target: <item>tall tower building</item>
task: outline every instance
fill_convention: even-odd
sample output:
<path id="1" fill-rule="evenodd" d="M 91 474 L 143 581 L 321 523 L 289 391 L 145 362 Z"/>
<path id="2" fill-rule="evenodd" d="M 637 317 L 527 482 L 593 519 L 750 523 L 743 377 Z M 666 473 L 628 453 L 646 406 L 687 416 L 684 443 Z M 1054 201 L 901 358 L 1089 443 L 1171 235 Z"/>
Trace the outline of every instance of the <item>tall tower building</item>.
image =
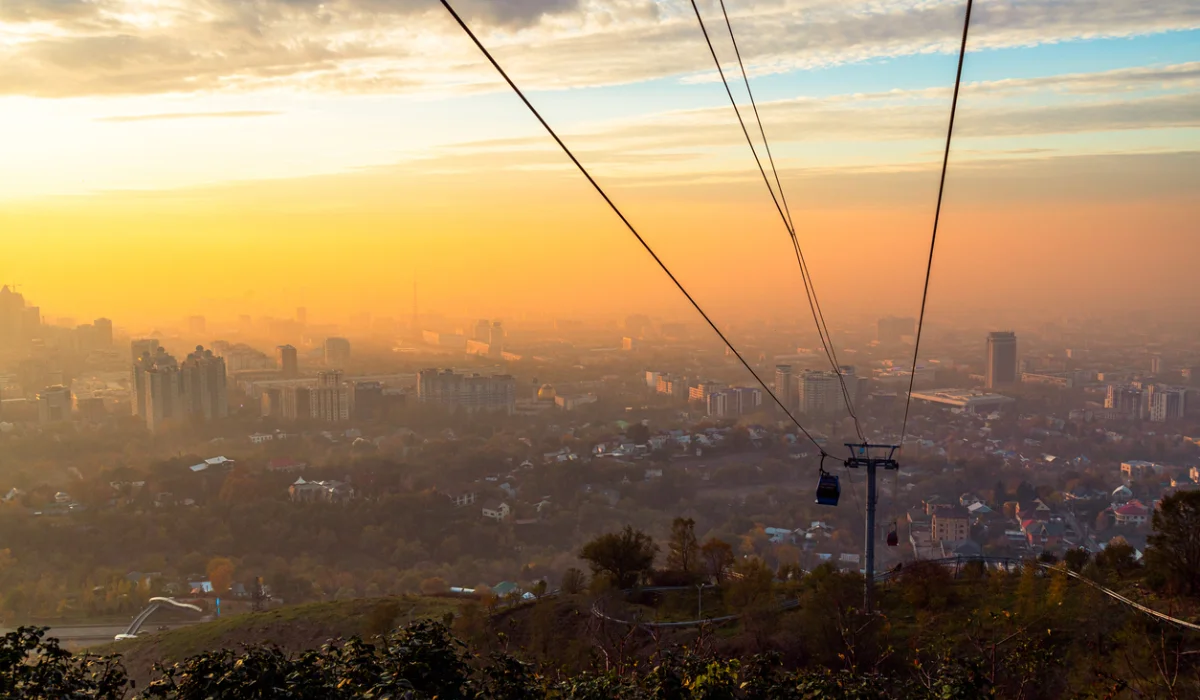
<path id="1" fill-rule="evenodd" d="M 181 382 L 181 394 L 184 405 L 184 411 L 194 420 L 206 422 L 228 416 L 227 382 L 225 360 L 198 345 L 194 352 L 190 354 L 180 366 Z"/>
<path id="2" fill-rule="evenodd" d="M 987 362 L 985 375 L 986 387 L 990 389 L 1015 383 L 1018 378 L 1017 339 L 1014 332 L 994 332 L 989 334 L 987 342 Z"/>
<path id="3" fill-rule="evenodd" d="M 776 396 L 783 405 L 789 410 L 795 409 L 796 404 L 796 399 L 794 395 L 794 382 L 791 365 L 777 365 L 775 375 L 774 389 Z"/>
<path id="4" fill-rule="evenodd" d="M 1174 387 L 1162 385 L 1152 385 L 1147 394 L 1147 404 L 1149 419 L 1155 422 L 1165 422 L 1185 417 L 1187 391 L 1186 387 Z"/>
<path id="5" fill-rule="evenodd" d="M 153 365 L 153 358 L 158 352 L 160 348 L 159 342 L 155 339 L 138 339 L 131 342 L 132 371 L 131 376 L 131 406 L 133 415 L 145 417 L 146 413 L 146 388 L 144 371 Z"/>
<path id="6" fill-rule="evenodd" d="M 135 401 L 144 408 L 141 414 L 144 418 L 148 429 L 153 432 L 158 430 L 168 421 L 181 419 L 184 414 L 179 367 L 174 357 L 166 353 L 162 348 L 157 348 L 155 355 L 145 354 L 139 361 L 142 379 L 141 384 L 141 396 Z"/>
<path id="7" fill-rule="evenodd" d="M 285 378 L 294 378 L 299 375 L 298 360 L 298 353 L 296 348 L 291 345 L 277 346 L 276 353 L 277 364 L 282 373 Z"/>
<path id="8" fill-rule="evenodd" d="M 108 348 L 112 346 L 113 340 L 113 326 L 112 321 L 106 318 L 98 318 L 93 323 L 93 336 L 96 346 L 102 348 Z"/>
<path id="9" fill-rule="evenodd" d="M 348 421 L 350 417 L 350 394 L 349 390 L 342 381 L 342 373 L 338 371 L 318 372 L 318 383 L 316 387 L 310 390 L 310 409 L 312 418 L 321 421 L 334 423 Z"/>
<path id="10" fill-rule="evenodd" d="M 345 366 L 349 361 L 351 353 L 351 347 L 350 343 L 346 338 L 336 337 L 326 339 L 324 347 L 324 359 L 326 366 L 340 368 Z"/>
<path id="11" fill-rule="evenodd" d="M 830 414 L 841 410 L 845 404 L 838 375 L 832 372 L 822 371 L 807 371 L 801 375 L 798 384 L 800 389 L 799 394 L 799 404 L 802 412 L 812 415 L 821 415 Z"/>

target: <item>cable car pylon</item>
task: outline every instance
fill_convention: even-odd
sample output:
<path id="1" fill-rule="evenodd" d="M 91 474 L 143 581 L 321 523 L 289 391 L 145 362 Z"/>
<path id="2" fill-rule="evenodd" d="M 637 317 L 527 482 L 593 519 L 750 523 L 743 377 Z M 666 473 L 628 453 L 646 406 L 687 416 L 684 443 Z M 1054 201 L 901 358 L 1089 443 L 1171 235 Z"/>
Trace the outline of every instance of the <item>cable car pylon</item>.
<path id="1" fill-rule="evenodd" d="M 852 455 L 845 462 L 845 466 L 852 469 L 865 468 L 867 475 L 867 489 L 865 523 L 865 545 L 864 549 L 865 571 L 864 607 L 868 615 L 874 611 L 874 563 L 875 541 L 875 513 L 877 502 L 876 475 L 879 468 L 886 470 L 899 470 L 899 465 L 894 457 L 899 445 L 872 444 L 865 443 L 844 443 Z"/>

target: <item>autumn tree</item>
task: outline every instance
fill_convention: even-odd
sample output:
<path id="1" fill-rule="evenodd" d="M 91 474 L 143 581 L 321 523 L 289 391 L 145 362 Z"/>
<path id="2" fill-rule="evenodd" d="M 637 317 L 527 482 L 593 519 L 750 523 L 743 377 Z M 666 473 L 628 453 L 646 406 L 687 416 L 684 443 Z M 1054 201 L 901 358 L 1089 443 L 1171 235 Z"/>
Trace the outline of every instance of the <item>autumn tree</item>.
<path id="1" fill-rule="evenodd" d="M 215 557 L 208 562 L 206 570 L 208 578 L 212 585 L 214 592 L 219 595 L 227 592 L 233 583 L 234 565 L 230 559 L 225 557 Z"/>
<path id="2" fill-rule="evenodd" d="M 707 573 L 717 581 L 721 581 L 734 562 L 732 546 L 728 543 L 716 538 L 709 538 L 699 549 L 705 562 Z"/>
<path id="3" fill-rule="evenodd" d="M 420 590 L 423 595 L 438 595 L 446 593 L 449 588 L 448 583 L 443 579 L 439 577 L 431 577 L 422 581 L 420 585 Z"/>
<path id="4" fill-rule="evenodd" d="M 572 567 L 566 570 L 561 578 L 560 589 L 562 593 L 571 595 L 583 592 L 587 586 L 586 575 L 580 569 Z"/>
<path id="5" fill-rule="evenodd" d="M 677 517 L 673 520 L 668 552 L 667 563 L 668 569 L 690 574 L 696 572 L 699 568 L 698 543 L 695 532 L 695 523 L 693 519 Z"/>
<path id="6" fill-rule="evenodd" d="M 653 567 L 654 560 L 659 548 L 650 536 L 627 525 L 621 533 L 608 533 L 600 536 L 584 545 L 579 556 L 588 562 L 594 574 L 608 574 L 620 588 L 630 588 L 637 584 L 640 578 Z"/>
<path id="7" fill-rule="evenodd" d="M 1151 571 L 1163 575 L 1171 588 L 1189 595 L 1200 595 L 1200 491 L 1180 491 L 1162 500 L 1152 516 L 1152 524 L 1155 532 L 1148 538 L 1147 565 Z"/>

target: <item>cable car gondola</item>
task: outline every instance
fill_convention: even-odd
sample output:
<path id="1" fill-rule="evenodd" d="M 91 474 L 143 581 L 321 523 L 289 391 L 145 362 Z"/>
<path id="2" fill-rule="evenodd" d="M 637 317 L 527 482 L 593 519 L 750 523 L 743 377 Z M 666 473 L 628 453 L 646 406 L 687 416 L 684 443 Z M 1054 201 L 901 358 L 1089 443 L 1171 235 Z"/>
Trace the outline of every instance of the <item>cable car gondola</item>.
<path id="1" fill-rule="evenodd" d="M 886 541 L 888 546 L 893 547 L 898 546 L 898 536 L 897 527 L 895 523 L 893 523 L 890 530 L 887 535 Z"/>
<path id="2" fill-rule="evenodd" d="M 821 466 L 819 480 L 816 492 L 816 503 L 820 505 L 837 506 L 840 498 L 840 484 L 838 476 L 828 473 Z"/>

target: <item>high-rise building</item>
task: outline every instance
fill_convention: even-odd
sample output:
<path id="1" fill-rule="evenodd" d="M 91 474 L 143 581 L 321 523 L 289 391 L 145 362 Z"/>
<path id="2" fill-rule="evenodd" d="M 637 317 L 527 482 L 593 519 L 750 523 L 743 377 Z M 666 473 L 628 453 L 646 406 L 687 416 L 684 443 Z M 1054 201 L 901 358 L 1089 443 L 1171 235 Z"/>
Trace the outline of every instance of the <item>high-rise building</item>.
<path id="1" fill-rule="evenodd" d="M 311 417 L 316 420 L 333 423 L 348 421 L 350 417 L 350 394 L 349 390 L 342 381 L 342 371 L 331 371 L 318 373 L 316 387 L 311 389 L 310 405 Z"/>
<path id="2" fill-rule="evenodd" d="M 326 366 L 332 367 L 343 368 L 349 362 L 351 354 L 351 346 L 348 339 L 339 337 L 332 337 L 326 339 L 324 347 L 324 359 Z"/>
<path id="3" fill-rule="evenodd" d="M 483 376 L 478 374 L 463 375 L 450 370 L 426 369 L 418 374 L 418 400 L 427 403 L 459 408 L 469 411 L 492 410 L 503 410 L 511 412 L 515 406 L 516 396 L 516 380 L 510 375 Z"/>
<path id="4" fill-rule="evenodd" d="M 482 319 L 476 322 L 473 333 L 473 339 L 476 341 L 486 343 L 490 342 L 491 324 L 487 319 Z"/>
<path id="5" fill-rule="evenodd" d="M 1017 340 L 1015 333 L 1011 332 L 994 332 L 989 334 L 987 342 L 987 362 L 985 376 L 986 388 L 991 389 L 1016 383 L 1018 379 Z"/>
<path id="6" fill-rule="evenodd" d="M 72 397 L 71 390 L 65 386 L 59 385 L 45 388 L 36 395 L 37 402 L 39 423 L 44 425 L 69 421 L 71 417 L 72 407 Z"/>
<path id="7" fill-rule="evenodd" d="M 493 356 L 500 356 L 504 350 L 506 338 L 506 333 L 500 321 L 494 321 L 491 326 L 488 339 L 489 347 L 489 354 Z"/>
<path id="8" fill-rule="evenodd" d="M 1167 422 L 1173 420 L 1181 419 L 1185 416 L 1187 391 L 1186 387 L 1176 387 L 1161 385 L 1152 385 L 1147 392 L 1147 404 L 1149 420 L 1156 422 Z"/>
<path id="9" fill-rule="evenodd" d="M 294 346 L 288 345 L 277 346 L 276 352 L 277 364 L 282 373 L 285 378 L 294 378 L 299 376 L 298 355 L 297 349 Z"/>
<path id="10" fill-rule="evenodd" d="M 383 385 L 379 382 L 371 382 L 356 382 L 353 387 L 352 406 L 352 411 L 355 418 L 365 420 L 376 420 L 385 416 L 385 401 Z"/>
<path id="11" fill-rule="evenodd" d="M 751 413 L 758 409 L 762 404 L 762 391 L 756 388 L 746 387 L 735 387 L 712 392 L 706 398 L 707 415 L 714 417 L 735 417 Z"/>
<path id="12" fill-rule="evenodd" d="M 1151 358 L 1150 363 L 1150 373 L 1156 376 L 1163 373 L 1163 362 L 1162 357 L 1156 355 Z"/>
<path id="13" fill-rule="evenodd" d="M 283 396 L 284 390 L 279 388 L 268 388 L 263 390 L 260 401 L 261 413 L 261 417 L 280 418 L 284 418 L 283 403 Z"/>
<path id="14" fill-rule="evenodd" d="M 877 340 L 881 343 L 889 343 L 893 344 L 902 342 L 905 337 L 915 337 L 916 327 L 916 319 L 909 317 L 900 318 L 889 316 L 878 320 L 877 325 Z"/>
<path id="15" fill-rule="evenodd" d="M 153 358 L 161 347 L 156 339 L 138 339 L 131 342 L 131 353 L 133 365 L 131 376 L 131 388 L 133 395 L 131 402 L 133 415 L 146 416 L 145 400 L 146 396 L 144 370 L 153 361 L 142 362 L 143 358 Z"/>
<path id="16" fill-rule="evenodd" d="M 290 421 L 301 420 L 308 420 L 312 418 L 311 395 L 312 387 L 292 387 L 282 389 L 282 418 Z"/>
<path id="17" fill-rule="evenodd" d="M 189 354 L 179 368 L 181 379 L 181 395 L 184 405 L 184 412 L 194 420 L 207 422 L 228 416 L 227 381 L 225 360 L 198 345 L 194 352 Z"/>
<path id="18" fill-rule="evenodd" d="M 726 385 L 718 382 L 710 381 L 705 382 L 701 382 L 693 386 L 690 386 L 688 395 L 689 401 L 707 402 L 708 396 L 712 394 L 727 389 Z"/>
<path id="19" fill-rule="evenodd" d="M 11 346 L 15 344 L 24 337 L 23 329 L 25 321 L 24 317 L 25 311 L 25 301 L 23 296 L 5 285 L 0 290 L 0 347 Z"/>
<path id="20" fill-rule="evenodd" d="M 796 398 L 794 394 L 795 382 L 792 371 L 791 365 L 777 365 L 775 375 L 774 390 L 776 397 L 788 410 L 792 410 L 796 408 Z"/>
<path id="21" fill-rule="evenodd" d="M 166 422 L 183 419 L 184 413 L 184 403 L 182 399 L 181 380 L 178 364 L 173 356 L 167 354 L 160 346 L 152 356 L 148 352 L 142 356 L 135 367 L 135 376 L 140 373 L 141 381 L 134 384 L 135 391 L 140 389 L 140 394 L 134 399 L 134 405 L 142 407 L 141 413 L 149 430 L 153 432 L 159 430 Z"/>
<path id="22" fill-rule="evenodd" d="M 113 340 L 113 326 L 112 321 L 106 318 L 98 318 L 93 323 L 93 336 L 96 347 L 103 348 L 108 348 L 112 346 Z"/>
<path id="23" fill-rule="evenodd" d="M 806 371 L 799 378 L 798 384 L 799 392 L 799 405 L 802 412 L 812 415 L 827 415 L 844 410 L 845 404 L 838 375 L 832 372 L 824 371 Z"/>
<path id="24" fill-rule="evenodd" d="M 1109 384 L 1107 388 L 1105 403 L 1105 408 L 1113 410 L 1129 418 L 1141 418 L 1146 406 L 1143 396 L 1143 390 L 1139 387 L 1128 385 Z"/>

